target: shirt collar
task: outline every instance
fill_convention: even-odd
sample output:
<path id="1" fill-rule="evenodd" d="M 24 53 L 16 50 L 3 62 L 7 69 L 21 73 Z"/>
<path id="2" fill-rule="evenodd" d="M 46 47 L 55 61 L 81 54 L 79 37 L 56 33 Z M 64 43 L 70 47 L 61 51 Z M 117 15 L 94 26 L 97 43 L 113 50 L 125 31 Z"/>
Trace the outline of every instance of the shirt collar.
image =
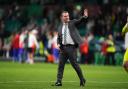
<path id="1" fill-rule="evenodd" d="M 68 25 L 68 23 L 63 23 L 63 25 Z"/>

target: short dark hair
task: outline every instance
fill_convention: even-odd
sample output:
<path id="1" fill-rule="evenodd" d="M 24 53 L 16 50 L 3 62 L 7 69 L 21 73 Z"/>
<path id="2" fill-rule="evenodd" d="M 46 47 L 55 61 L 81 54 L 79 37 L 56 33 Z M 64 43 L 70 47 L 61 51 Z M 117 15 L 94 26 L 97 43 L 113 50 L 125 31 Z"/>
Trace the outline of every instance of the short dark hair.
<path id="1" fill-rule="evenodd" d="M 62 11 L 61 13 L 61 17 L 63 13 L 70 13 L 67 11 Z"/>

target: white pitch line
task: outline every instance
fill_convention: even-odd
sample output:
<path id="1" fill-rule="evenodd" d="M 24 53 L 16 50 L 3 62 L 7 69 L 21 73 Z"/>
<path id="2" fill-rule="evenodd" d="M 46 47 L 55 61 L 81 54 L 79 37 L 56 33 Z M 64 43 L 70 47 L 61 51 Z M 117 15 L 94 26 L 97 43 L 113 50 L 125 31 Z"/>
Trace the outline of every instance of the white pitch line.
<path id="1" fill-rule="evenodd" d="M 50 82 L 54 83 L 56 81 L 22 81 L 18 80 L 20 81 L 0 81 L 0 84 L 4 84 L 15 83 L 44 83 L 42 82 L 46 83 L 49 83 Z M 87 83 L 92 83 L 105 84 L 128 84 L 128 82 L 124 82 L 116 81 L 110 81 L 112 82 L 108 81 L 87 81 Z M 64 81 L 62 82 L 69 83 L 78 82 L 80 81 Z"/>

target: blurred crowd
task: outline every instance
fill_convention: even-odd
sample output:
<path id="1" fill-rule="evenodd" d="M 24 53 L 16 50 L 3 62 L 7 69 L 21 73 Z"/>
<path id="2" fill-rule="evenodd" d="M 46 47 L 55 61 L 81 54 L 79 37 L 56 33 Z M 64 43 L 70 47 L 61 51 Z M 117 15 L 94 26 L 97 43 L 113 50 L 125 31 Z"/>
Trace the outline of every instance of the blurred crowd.
<path id="1" fill-rule="evenodd" d="M 3 0 L 0 3 L 0 56 L 3 57 L 9 58 L 11 57 L 13 61 L 24 62 L 30 63 L 33 64 L 33 60 L 35 56 L 44 57 L 45 57 L 45 62 L 58 63 L 59 50 L 56 42 L 58 25 L 60 24 L 60 14 L 62 10 L 66 10 L 69 11 L 71 19 L 76 19 L 80 17 L 83 13 L 81 12 L 86 8 L 87 8 L 89 12 L 89 16 L 87 22 L 83 23 L 79 26 L 78 27 L 80 33 L 84 41 L 84 42 L 80 47 L 78 50 L 78 61 L 83 64 L 94 64 L 121 65 L 123 59 L 124 47 L 123 37 L 121 33 L 122 28 L 126 22 L 126 18 L 128 14 L 128 1 L 126 0 L 80 0 L 82 1 L 76 0 L 26 0 L 25 2 L 14 0 L 14 2 L 7 2 Z M 30 41 L 31 36 L 33 37 L 32 42 L 30 42 L 31 40 Z M 34 46 L 30 47 L 28 46 L 32 44 L 34 44 Z M 28 48 L 32 48 L 33 49 L 28 49 Z"/>

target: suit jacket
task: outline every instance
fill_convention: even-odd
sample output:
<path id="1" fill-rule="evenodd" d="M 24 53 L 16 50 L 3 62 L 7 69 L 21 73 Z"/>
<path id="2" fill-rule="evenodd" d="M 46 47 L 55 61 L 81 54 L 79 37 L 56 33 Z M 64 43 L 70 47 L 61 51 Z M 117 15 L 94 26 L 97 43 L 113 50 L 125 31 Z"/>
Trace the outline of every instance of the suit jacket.
<path id="1" fill-rule="evenodd" d="M 85 17 L 82 17 L 79 19 L 70 20 L 68 23 L 68 26 L 71 38 L 72 38 L 76 46 L 77 45 L 78 46 L 83 43 L 83 42 L 77 29 L 76 26 L 82 22 L 86 20 L 84 19 L 88 18 L 84 16 Z M 57 43 L 61 45 L 62 45 L 62 28 L 63 24 L 61 24 L 58 29 L 58 34 Z"/>

